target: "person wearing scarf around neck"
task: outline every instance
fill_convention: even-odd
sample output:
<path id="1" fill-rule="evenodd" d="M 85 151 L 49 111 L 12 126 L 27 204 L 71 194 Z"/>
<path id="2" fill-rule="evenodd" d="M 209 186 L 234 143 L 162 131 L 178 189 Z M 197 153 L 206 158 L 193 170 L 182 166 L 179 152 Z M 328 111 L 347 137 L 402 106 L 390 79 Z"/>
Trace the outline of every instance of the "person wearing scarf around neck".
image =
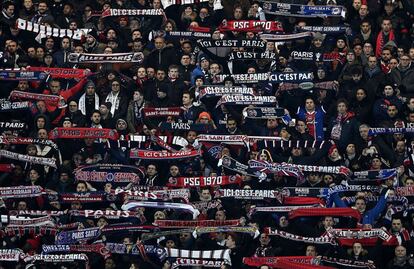
<path id="1" fill-rule="evenodd" d="M 348 110 L 348 102 L 344 99 L 339 99 L 337 102 L 337 112 L 336 116 L 331 119 L 330 126 L 329 131 L 330 129 L 330 138 L 334 140 L 340 152 L 345 152 L 346 146 L 350 143 L 354 141 L 358 133 L 358 128 L 359 124 L 356 119 L 354 113 Z"/>
<path id="2" fill-rule="evenodd" d="M 373 115 L 376 122 L 379 123 L 383 121 L 388 119 L 388 115 L 387 112 L 388 106 L 393 105 L 397 107 L 398 111 L 401 111 L 402 107 L 402 102 L 396 95 L 394 87 L 389 83 L 385 85 L 384 84 L 383 93 L 383 97 L 376 100 L 373 106 Z"/>
<path id="3" fill-rule="evenodd" d="M 133 95 L 133 100 L 130 101 L 127 112 L 126 120 L 128 124 L 129 128 L 132 133 L 136 133 L 137 131 L 138 130 L 142 128 L 143 122 L 143 115 L 142 110 L 146 105 L 146 101 L 145 103 L 144 97 L 140 91 L 136 90 Z"/>

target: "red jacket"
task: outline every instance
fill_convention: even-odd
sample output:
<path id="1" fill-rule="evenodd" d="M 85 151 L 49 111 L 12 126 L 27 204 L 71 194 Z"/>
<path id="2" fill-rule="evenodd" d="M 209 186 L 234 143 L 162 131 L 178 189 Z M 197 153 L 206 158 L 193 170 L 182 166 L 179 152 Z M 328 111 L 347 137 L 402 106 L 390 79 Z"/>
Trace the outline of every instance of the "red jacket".
<path id="1" fill-rule="evenodd" d="M 76 84 L 76 85 L 69 89 L 65 91 L 60 91 L 59 95 L 67 102 L 69 98 L 73 96 L 83 89 L 84 84 L 85 84 L 89 78 L 85 77 Z M 46 107 L 48 112 L 52 112 L 58 109 L 58 105 L 50 103 L 46 103 Z M 65 109 L 62 109 L 60 114 L 52 123 L 52 124 L 57 125 L 61 119 L 65 114 Z M 43 91 L 43 94 L 51 94 L 51 91 L 48 89 Z"/>

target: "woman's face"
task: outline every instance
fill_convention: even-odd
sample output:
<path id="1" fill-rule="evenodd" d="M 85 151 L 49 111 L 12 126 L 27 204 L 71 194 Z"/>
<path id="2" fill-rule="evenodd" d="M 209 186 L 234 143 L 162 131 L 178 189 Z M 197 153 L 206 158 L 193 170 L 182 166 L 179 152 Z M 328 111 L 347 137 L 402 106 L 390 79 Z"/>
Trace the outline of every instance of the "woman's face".
<path id="1" fill-rule="evenodd" d="M 390 86 L 386 86 L 384 89 L 384 95 L 388 97 L 393 95 L 393 88 Z"/>
<path id="2" fill-rule="evenodd" d="M 262 152 L 259 157 L 259 160 L 263 161 L 267 161 L 268 159 L 267 154 L 263 152 Z"/>
<path id="3" fill-rule="evenodd" d="M 189 6 L 187 6 L 184 11 L 185 15 L 191 15 L 193 11 L 191 7 Z"/>
<path id="4" fill-rule="evenodd" d="M 356 93 L 356 97 L 357 101 L 362 101 L 366 96 L 366 94 L 364 90 L 360 89 L 358 89 Z"/>
<path id="5" fill-rule="evenodd" d="M 69 121 L 64 121 L 63 123 L 63 127 L 66 128 L 70 128 L 72 125 L 73 124 Z"/>
<path id="6" fill-rule="evenodd" d="M 31 181 L 35 181 L 40 177 L 37 171 L 35 170 L 30 170 L 29 177 Z"/>
<path id="7" fill-rule="evenodd" d="M 340 39 L 338 40 L 337 40 L 336 44 L 339 49 L 343 49 L 344 48 L 346 44 L 344 40 Z"/>
<path id="8" fill-rule="evenodd" d="M 165 26 L 165 29 L 164 30 L 168 32 L 169 32 L 173 31 L 173 27 L 172 23 L 168 22 Z"/>

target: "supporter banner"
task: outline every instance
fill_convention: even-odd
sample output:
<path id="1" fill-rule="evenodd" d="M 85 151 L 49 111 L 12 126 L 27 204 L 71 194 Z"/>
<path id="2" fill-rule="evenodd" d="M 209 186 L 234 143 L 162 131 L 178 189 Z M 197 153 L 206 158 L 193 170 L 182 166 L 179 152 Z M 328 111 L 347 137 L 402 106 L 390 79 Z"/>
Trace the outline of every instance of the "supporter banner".
<path id="1" fill-rule="evenodd" d="M 377 171 L 376 170 L 360 171 L 354 172 L 353 175 L 352 179 L 355 180 L 385 180 L 396 177 L 397 175 L 397 169 L 395 168 L 393 169 L 384 169 Z"/>
<path id="2" fill-rule="evenodd" d="M 144 179 L 144 174 L 142 170 L 135 166 L 116 164 L 98 164 L 85 166 L 79 168 L 74 171 L 75 179 L 79 181 L 96 182 L 102 182 L 125 183 L 138 183 L 142 177 Z"/>
<path id="3" fill-rule="evenodd" d="M 37 81 L 44 80 L 47 76 L 48 75 L 44 72 L 36 71 L 30 71 L 14 70 L 0 69 L 0 78 L 1 80 L 14 81 L 24 80 L 25 81 Z"/>
<path id="4" fill-rule="evenodd" d="M 44 101 L 45 103 L 52 104 L 58 106 L 61 108 L 66 107 L 66 105 L 65 100 L 61 97 L 57 95 L 40 94 L 21 91 L 13 90 L 10 94 L 9 98 L 12 100 L 25 100 Z"/>
<path id="5" fill-rule="evenodd" d="M 41 35 L 41 38 L 44 38 L 48 36 L 59 37 L 61 38 L 67 36 L 72 39 L 79 40 L 89 32 L 93 29 L 79 29 L 75 30 L 65 29 L 61 29 L 44 25 L 39 24 L 24 20 L 19 18 L 16 23 L 17 23 L 17 27 L 22 30 L 30 31 Z"/>
<path id="6" fill-rule="evenodd" d="M 117 140 L 118 136 L 117 131 L 112 129 L 96 128 L 79 127 L 75 128 L 68 128 L 58 127 L 49 132 L 49 139 L 82 139 L 86 138 L 103 139 L 108 139 Z"/>
<path id="7" fill-rule="evenodd" d="M 243 164 L 232 158 L 227 156 L 224 156 L 221 160 L 221 164 L 223 167 L 241 174 L 244 175 L 248 175 L 256 177 L 259 177 L 260 179 L 264 179 L 266 178 L 266 174 L 258 172 L 256 173 L 258 174 L 254 174 L 253 175 L 254 171 L 251 171 L 247 165 Z"/>
<path id="8" fill-rule="evenodd" d="M 363 239 L 371 238 L 375 238 L 375 239 L 379 238 L 384 241 L 389 241 L 391 240 L 393 235 L 386 231 L 382 229 L 330 229 L 330 230 L 326 232 L 331 236 L 333 236 L 339 239 L 339 238 L 350 239 L 358 239 L 365 238 Z"/>
<path id="9" fill-rule="evenodd" d="M 55 227 L 56 225 L 53 220 L 50 216 L 45 216 L 37 218 L 18 217 L 14 216 L 9 216 L 7 215 L 5 216 L 8 220 L 8 225 L 18 227 L 30 226 L 33 227 Z M 2 220 L 4 215 L 2 215 Z"/>
<path id="10" fill-rule="evenodd" d="M 55 168 L 57 167 L 56 164 L 56 160 L 53 158 L 48 158 L 33 156 L 26 155 L 24 154 L 20 154 L 13 152 L 5 150 L 0 150 L 0 157 L 26 162 L 48 166 Z"/>
<path id="11" fill-rule="evenodd" d="M 171 269 L 175 269 L 183 267 L 191 267 L 196 266 L 194 267 L 214 268 L 222 268 L 222 266 L 226 264 L 224 261 L 216 261 L 201 259 L 193 259 L 177 258 L 173 264 L 172 265 Z"/>
<path id="12" fill-rule="evenodd" d="M 157 200 L 170 201 L 173 199 L 183 199 L 187 202 L 190 196 L 190 190 L 186 189 L 163 190 L 143 191 L 135 191 L 127 190 L 117 189 L 110 194 L 117 195 L 122 195 L 124 200 L 139 200 L 137 201 L 146 200 Z"/>
<path id="13" fill-rule="evenodd" d="M 183 228 L 190 227 L 194 228 L 199 227 L 217 227 L 232 226 L 236 226 L 240 225 L 240 220 L 226 220 L 222 221 L 212 220 L 182 220 L 184 221 L 178 220 L 155 220 L 154 225 L 159 227 L 160 228 Z"/>
<path id="14" fill-rule="evenodd" d="M 194 230 L 197 234 L 197 235 L 209 233 L 245 233 L 249 234 L 255 238 L 260 234 L 260 233 L 257 228 L 253 227 L 247 227 L 229 226 L 225 226 L 223 227 L 198 227 Z"/>
<path id="15" fill-rule="evenodd" d="M 0 112 L 8 112 L 24 110 L 30 109 L 30 104 L 28 101 L 18 102 L 11 102 L 6 100 L 2 100 L 1 102 L 0 100 Z"/>
<path id="16" fill-rule="evenodd" d="M 315 197 L 289 197 L 283 196 L 283 204 L 286 205 L 313 205 L 317 204 L 324 205 L 325 203 L 325 201 L 323 199 Z"/>
<path id="17" fill-rule="evenodd" d="M 225 78 L 229 77 L 233 78 L 236 84 L 248 84 L 257 83 L 261 81 L 266 81 L 270 78 L 268 73 L 255 73 L 253 74 L 219 74 L 214 77 L 219 80 L 217 81 L 219 82 L 223 82 Z"/>
<path id="18" fill-rule="evenodd" d="M 13 170 L 15 166 L 12 164 L 0 164 L 0 172 L 9 173 L 13 171 L 11 170 Z"/>
<path id="19" fill-rule="evenodd" d="M 266 42 L 262 40 L 254 39 L 231 39 L 215 40 L 211 39 L 207 40 L 208 39 L 202 39 L 204 40 L 199 40 L 197 41 L 197 45 L 205 48 L 216 47 L 230 47 L 228 48 L 237 47 L 241 47 L 246 48 L 250 47 L 255 48 L 265 48 L 266 46 Z"/>
<path id="20" fill-rule="evenodd" d="M 162 231 L 158 231 L 154 233 L 147 234 L 147 233 L 142 235 L 142 239 L 141 239 L 143 242 L 146 241 L 156 238 L 161 238 L 166 236 L 177 235 L 183 233 L 192 233 L 194 232 L 194 228 L 187 228 L 187 229 L 169 230 Z"/>
<path id="21" fill-rule="evenodd" d="M 198 132 L 208 132 L 212 130 L 213 129 L 212 125 L 208 124 L 196 123 L 192 123 L 174 122 L 162 122 L 160 125 L 160 129 L 164 131 L 164 130 L 173 131 L 177 130 L 182 131 L 187 131 L 192 130 Z"/>
<path id="22" fill-rule="evenodd" d="M 219 143 L 223 143 L 233 145 L 245 145 L 247 140 L 247 136 L 243 135 L 215 135 L 201 134 L 197 136 L 198 143 L 199 142 L 206 142 Z"/>
<path id="23" fill-rule="evenodd" d="M 208 2 L 208 0 L 162 0 L 161 2 L 164 9 L 165 9 L 172 5 L 191 5 L 206 2 Z"/>
<path id="24" fill-rule="evenodd" d="M 297 28 L 300 32 L 301 31 L 318 32 L 328 34 L 338 34 L 346 32 L 349 28 L 350 27 L 344 26 L 302 26 Z"/>
<path id="25" fill-rule="evenodd" d="M 178 178 L 171 177 L 168 182 L 167 185 L 169 187 L 205 187 L 211 187 L 227 185 L 234 184 L 240 184 L 241 182 L 241 177 L 237 176 L 217 176 L 205 177 L 201 176 L 203 177 L 176 177 Z"/>
<path id="26" fill-rule="evenodd" d="M 332 17 L 340 17 L 345 18 L 346 12 L 345 7 L 341 6 L 316 5 L 304 5 L 290 4 L 270 2 L 265 1 L 267 2 L 263 2 L 263 9 L 264 13 L 282 16 L 303 17 L 319 17 L 323 18 Z"/>
<path id="27" fill-rule="evenodd" d="M 210 250 L 188 250 L 169 248 L 165 248 L 165 249 L 169 258 L 181 258 L 202 259 L 206 259 L 223 260 L 229 263 L 231 266 L 230 249 Z"/>
<path id="28" fill-rule="evenodd" d="M 36 185 L 34 186 L 24 186 L 4 187 L 0 187 L 0 197 L 4 199 L 8 199 L 10 198 L 14 199 L 19 198 L 36 197 L 40 196 L 45 193 L 41 186 Z"/>
<path id="29" fill-rule="evenodd" d="M 128 149 L 135 148 L 142 148 L 146 147 L 146 145 L 152 142 L 156 142 L 159 146 L 160 144 L 158 138 L 162 140 L 165 143 L 169 145 L 173 145 L 181 147 L 185 147 L 188 145 L 188 141 L 184 138 L 180 136 L 157 136 L 157 140 L 155 141 L 154 141 L 153 136 L 137 135 L 130 135 L 128 141 L 124 140 L 120 140 L 112 141 L 114 140 L 107 141 L 107 147 L 110 148 L 124 148 Z"/>
<path id="30" fill-rule="evenodd" d="M 42 254 L 57 253 L 62 252 L 64 253 L 77 252 L 96 253 L 106 257 L 110 255 L 110 253 L 108 249 L 106 249 L 105 244 L 101 243 L 97 243 L 99 244 L 86 245 L 88 244 L 74 245 L 42 245 Z"/>
<path id="31" fill-rule="evenodd" d="M 242 87 L 234 86 L 230 87 L 222 86 L 202 86 L 198 89 L 200 90 L 199 95 L 200 99 L 204 97 L 208 98 L 209 97 L 220 97 L 224 95 L 254 95 L 254 89 L 249 87 Z"/>
<path id="32" fill-rule="evenodd" d="M 263 265 L 267 265 L 273 268 L 288 269 L 334 269 L 333 267 L 321 266 L 320 263 L 320 259 L 315 257 L 307 256 L 284 256 L 280 257 L 243 257 L 243 263 L 249 266 L 256 267 Z"/>
<path id="33" fill-rule="evenodd" d="M 101 217 L 104 217 L 108 219 L 132 218 L 138 218 L 141 216 L 139 212 L 128 211 L 122 210 L 71 210 L 70 213 L 73 216 L 98 219 Z"/>
<path id="34" fill-rule="evenodd" d="M 279 84 L 278 91 L 290 90 L 299 89 L 308 90 L 314 88 L 329 90 L 333 90 L 337 91 L 339 87 L 339 83 L 335 81 L 326 81 L 322 82 L 319 82 L 315 83 L 311 82 L 304 82 L 299 84 L 293 83 L 287 83 Z"/>
<path id="35" fill-rule="evenodd" d="M 260 37 L 265 40 L 268 41 L 274 41 L 278 42 L 289 41 L 307 38 L 312 36 L 312 33 L 310 32 L 301 32 L 303 33 L 287 34 L 260 34 Z"/>
<path id="36" fill-rule="evenodd" d="M 244 109 L 242 113 L 243 117 L 247 118 L 262 119 L 274 119 L 283 117 L 285 114 L 285 110 L 284 108 L 272 107 L 248 107 Z"/>
<path id="37" fill-rule="evenodd" d="M 159 117 L 176 116 L 180 116 L 180 115 L 182 112 L 182 108 L 178 107 L 166 107 L 164 108 L 143 108 L 144 117 L 149 117 L 147 118 L 154 117 Z"/>
<path id="38" fill-rule="evenodd" d="M 77 201 L 81 203 L 96 203 L 109 202 L 113 202 L 117 200 L 117 197 L 102 191 L 95 191 L 93 192 L 71 193 L 49 193 L 47 197 L 49 201 L 59 201 L 62 203 L 71 203 L 75 201 Z"/>
<path id="39" fill-rule="evenodd" d="M 56 217 L 61 216 L 67 214 L 66 212 L 62 211 L 57 211 L 39 210 L 10 210 L 9 213 L 10 216 L 52 216 Z M 23 197 L 31 197 L 26 195 L 26 196 Z"/>
<path id="40" fill-rule="evenodd" d="M 324 197 L 326 196 L 328 192 L 328 188 L 317 188 L 299 187 L 284 187 L 282 190 L 284 196 L 292 196 L 311 197 Z"/>
<path id="41" fill-rule="evenodd" d="M 291 52 L 291 56 L 293 60 L 306 61 L 314 61 L 321 62 L 319 61 L 329 62 L 334 60 L 332 53 L 324 53 L 309 51 L 297 51 L 295 50 Z M 339 54 L 337 54 L 333 55 L 336 56 Z"/>
<path id="42" fill-rule="evenodd" d="M 406 186 L 404 187 L 398 187 L 395 189 L 396 195 L 401 196 L 414 196 L 414 186 Z"/>
<path id="43" fill-rule="evenodd" d="M 42 145 L 49 146 L 55 149 L 56 150 L 58 150 L 58 147 L 53 141 L 44 139 L 40 139 L 28 137 L 12 137 L 0 136 L 0 144 L 23 144 L 27 145 L 32 144 L 37 144 Z"/>
<path id="44" fill-rule="evenodd" d="M 23 122 L 8 122 L 0 121 L 0 129 L 10 130 L 14 130 L 21 131 L 25 129 L 26 128 L 26 124 Z"/>
<path id="45" fill-rule="evenodd" d="M 231 52 L 229 55 L 229 61 L 240 60 L 253 60 L 268 59 L 273 60 L 276 58 L 276 54 L 268 51 L 264 52 Z"/>
<path id="46" fill-rule="evenodd" d="M 360 268 L 375 269 L 376 267 L 374 263 L 369 261 L 368 262 L 352 260 L 338 258 L 323 256 L 319 256 L 315 259 L 319 260 L 324 263 L 331 264 L 338 266 L 342 266 L 346 268 Z"/>
<path id="47" fill-rule="evenodd" d="M 131 149 L 130 154 L 130 158 L 133 159 L 153 159 L 157 160 L 174 159 L 193 158 L 198 156 L 202 153 L 198 150 L 189 150 L 173 152 L 161 151 L 141 150 L 135 149 Z"/>
<path id="48" fill-rule="evenodd" d="M 211 33 L 196 32 L 192 31 L 169 31 L 171 32 L 166 32 L 165 38 L 166 36 L 167 40 L 169 38 L 187 38 L 191 39 L 206 38 L 211 38 Z"/>
<path id="49" fill-rule="evenodd" d="M 194 202 L 192 203 L 193 207 L 199 210 L 200 211 L 206 211 L 210 209 L 217 209 L 222 208 L 222 205 L 220 200 L 211 200 L 209 201 L 202 201 Z"/>
<path id="50" fill-rule="evenodd" d="M 79 53 L 70 53 L 68 57 L 69 62 L 74 63 L 120 63 L 135 62 L 140 63 L 144 60 L 144 56 L 142 52 L 133 52 L 129 53 L 123 53 L 101 54 Z"/>
<path id="51" fill-rule="evenodd" d="M 259 96 L 239 95 L 223 95 L 216 105 L 216 107 L 220 106 L 221 104 L 234 105 L 241 105 L 245 106 L 254 105 L 273 105 L 277 104 L 277 100 L 275 96 Z"/>
<path id="52" fill-rule="evenodd" d="M 78 261 L 83 261 L 87 263 L 88 263 L 88 257 L 87 255 L 82 253 L 83 254 L 34 254 L 33 256 L 29 256 L 29 259 L 25 259 L 27 260 L 25 261 L 30 260 L 33 262 L 50 263 L 59 263 L 68 262 L 72 263 Z M 89 266 L 86 267 L 89 268 Z"/>
<path id="53" fill-rule="evenodd" d="M 325 216 L 346 217 L 351 217 L 359 221 L 361 217 L 360 212 L 356 210 L 351 208 L 302 208 L 304 209 L 299 209 L 289 212 L 289 219 L 292 219 L 300 217 L 313 217 L 315 216 L 320 217 Z"/>
<path id="54" fill-rule="evenodd" d="M 312 72 L 291 72 L 287 73 L 272 73 L 269 77 L 269 81 L 274 83 L 289 82 L 299 82 L 299 83 L 308 81 L 312 81 L 314 77 Z"/>
<path id="55" fill-rule="evenodd" d="M 188 211 L 192 213 L 194 219 L 201 213 L 191 205 L 188 204 L 178 203 L 154 202 L 149 202 L 145 201 L 143 202 L 139 202 L 133 201 L 135 202 L 129 202 L 122 205 L 122 209 L 125 210 L 134 210 L 138 208 L 139 207 L 160 208 L 166 208 L 174 210 L 179 210 Z"/>
<path id="56" fill-rule="evenodd" d="M 304 182 L 305 178 L 305 177 L 300 169 L 291 164 L 284 163 L 280 164 L 265 162 L 266 161 L 249 160 L 248 163 L 249 168 L 258 172 L 265 173 L 274 173 L 281 176 L 286 176 L 293 177 L 297 178 L 297 184 L 300 184 Z M 263 180 L 263 178 L 260 179 Z"/>
<path id="57" fill-rule="evenodd" d="M 259 141 L 258 144 L 259 148 L 269 148 L 267 147 L 274 148 L 290 148 L 294 147 L 309 148 L 315 148 L 320 149 L 324 146 L 325 142 L 326 141 L 305 140 L 291 140 L 287 141 L 279 140 L 262 140 L 264 141 Z"/>
<path id="58" fill-rule="evenodd" d="M 337 243 L 335 242 L 333 237 L 324 236 L 318 237 L 308 237 L 294 234 L 286 232 L 281 230 L 274 229 L 267 227 L 269 228 L 264 228 L 264 232 L 269 235 L 272 236 L 278 236 L 289 240 L 307 243 L 308 244 L 327 244 L 336 245 Z"/>
<path id="59" fill-rule="evenodd" d="M 17 236 L 21 237 L 26 236 L 40 235 L 51 236 L 55 236 L 57 232 L 57 228 L 46 227 L 26 226 L 27 227 L 15 226 L 8 226 L 3 229 L 5 230 L 0 230 L 0 238 L 6 236 L 10 237 Z"/>
<path id="60" fill-rule="evenodd" d="M 20 257 L 23 253 L 22 250 L 18 249 L 0 249 L 0 261 L 11 261 L 18 262 L 20 258 Z"/>
<path id="61" fill-rule="evenodd" d="M 68 68 L 61 68 L 41 67 L 28 67 L 27 70 L 29 71 L 42 72 L 46 73 L 46 74 L 56 78 L 63 78 L 67 79 L 76 78 L 82 78 L 88 75 L 89 71 L 84 69 Z"/>
<path id="62" fill-rule="evenodd" d="M 369 135 L 371 136 L 381 134 L 386 134 L 407 133 L 412 133 L 414 132 L 414 128 L 370 128 L 368 134 Z"/>
<path id="63" fill-rule="evenodd" d="M 277 164 L 279 163 L 270 163 L 265 161 L 249 160 L 249 166 L 252 168 L 265 168 L 280 171 L 278 170 L 291 169 L 296 169 L 302 172 L 316 172 L 321 173 L 338 174 L 343 175 L 349 177 L 352 173 L 350 169 L 344 166 L 318 166 L 304 165 L 300 165 L 285 163 Z"/>
<path id="64" fill-rule="evenodd" d="M 254 200 L 273 199 L 277 199 L 281 204 L 283 200 L 283 196 L 282 193 L 276 190 L 263 190 L 241 189 L 218 189 L 215 193 L 214 199 L 215 198 L 228 198 L 241 199 L 245 200 L 247 199 Z"/>
<path id="65" fill-rule="evenodd" d="M 249 214 L 250 216 L 258 212 L 277 213 L 286 212 L 290 212 L 290 211 L 302 208 L 321 208 L 321 205 L 319 204 L 315 204 L 311 205 L 307 205 L 289 206 L 282 206 L 262 207 L 252 207 L 249 212 Z"/>
<path id="66" fill-rule="evenodd" d="M 111 16 L 160 16 L 164 15 L 164 11 L 161 9 L 108 9 L 102 12 L 102 18 L 103 18 Z"/>
<path id="67" fill-rule="evenodd" d="M 240 21 L 236 20 L 238 21 L 223 21 L 222 25 L 219 26 L 219 29 L 222 33 L 223 31 L 246 32 L 260 32 L 264 31 L 273 32 L 283 32 L 283 28 L 281 23 L 277 21 L 259 21 L 251 20 L 245 21 L 247 20 Z"/>

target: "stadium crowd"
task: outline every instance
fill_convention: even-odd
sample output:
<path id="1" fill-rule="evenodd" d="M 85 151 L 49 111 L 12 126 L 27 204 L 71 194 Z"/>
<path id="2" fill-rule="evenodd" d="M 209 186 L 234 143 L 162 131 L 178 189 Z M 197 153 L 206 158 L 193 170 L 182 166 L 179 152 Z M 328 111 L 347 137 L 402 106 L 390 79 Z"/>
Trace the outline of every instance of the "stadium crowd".
<path id="1" fill-rule="evenodd" d="M 414 268 L 414 0 L 281 0 L 275 1 L 221 0 L 37 0 L 8 0 L 1 3 L 0 28 L 0 209 L 1 216 L 0 268 L 163 268 L 269 269 L 274 268 Z"/>

